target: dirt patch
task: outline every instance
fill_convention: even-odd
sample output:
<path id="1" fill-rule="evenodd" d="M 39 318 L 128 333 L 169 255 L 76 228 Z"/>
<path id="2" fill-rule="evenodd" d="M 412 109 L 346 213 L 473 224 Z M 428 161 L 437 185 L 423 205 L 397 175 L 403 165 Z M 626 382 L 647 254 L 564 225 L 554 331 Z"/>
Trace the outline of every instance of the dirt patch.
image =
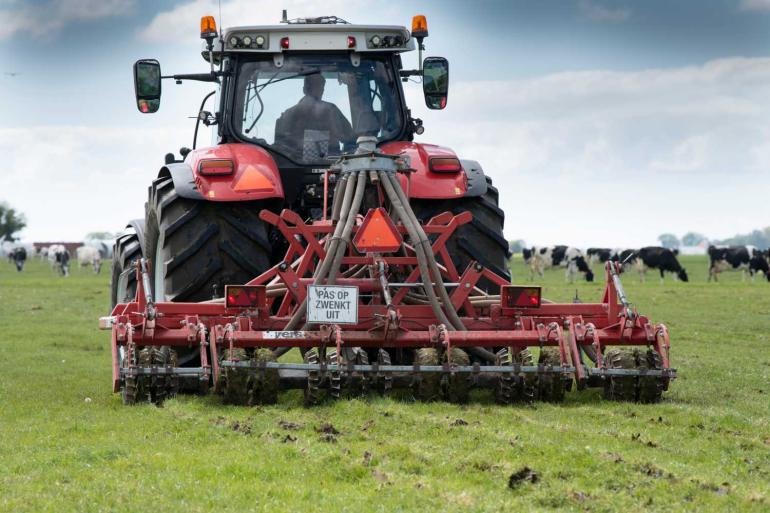
<path id="1" fill-rule="evenodd" d="M 325 433 L 320 436 L 321 441 L 329 443 L 336 443 L 337 441 L 337 436 L 333 434 L 329 433 Z"/>
<path id="2" fill-rule="evenodd" d="M 325 423 L 315 428 L 315 432 L 335 436 L 341 434 L 331 423 Z"/>
<path id="3" fill-rule="evenodd" d="M 620 454 L 616 453 L 611 453 L 607 452 L 609 453 L 603 453 L 602 456 L 603 458 L 611 461 L 615 463 L 620 463 L 625 462 L 623 458 Z"/>
<path id="4" fill-rule="evenodd" d="M 650 463 L 645 463 L 640 465 L 636 465 L 634 468 L 644 474 L 650 477 L 657 478 L 665 478 L 671 480 L 675 479 L 674 475 Z"/>
<path id="5" fill-rule="evenodd" d="M 363 465 L 368 466 L 370 465 L 372 457 L 372 453 L 368 451 L 365 451 L 363 457 Z"/>
<path id="6" fill-rule="evenodd" d="M 292 434 L 288 434 L 281 440 L 283 444 L 284 443 L 292 443 L 297 441 L 297 437 L 290 435 Z"/>
<path id="7" fill-rule="evenodd" d="M 288 430 L 297 430 L 301 428 L 301 425 L 290 421 L 281 420 L 278 422 L 278 426 L 283 429 Z"/>
<path id="8" fill-rule="evenodd" d="M 249 435 L 252 433 L 252 429 L 251 425 L 245 422 L 242 423 L 238 421 L 234 421 L 229 426 L 232 431 L 241 433 L 245 435 Z"/>
<path id="9" fill-rule="evenodd" d="M 367 420 L 361 427 L 360 430 L 362 431 L 366 431 L 373 426 L 374 426 L 374 421 L 370 419 L 371 420 Z"/>
<path id="10" fill-rule="evenodd" d="M 386 484 L 390 484 L 389 477 L 388 475 L 383 472 L 379 471 L 378 469 L 374 469 L 372 472 L 372 477 L 373 475 L 374 479 L 381 483 Z"/>
<path id="11" fill-rule="evenodd" d="M 454 426 L 464 426 L 468 425 L 468 422 L 461 418 L 457 418 L 449 425 Z"/>
<path id="12" fill-rule="evenodd" d="M 516 472 L 512 473 L 509 477 L 508 484 L 509 489 L 515 489 L 521 484 L 525 482 L 530 482 L 534 484 L 538 482 L 540 478 L 539 474 L 535 471 L 525 466 Z"/>

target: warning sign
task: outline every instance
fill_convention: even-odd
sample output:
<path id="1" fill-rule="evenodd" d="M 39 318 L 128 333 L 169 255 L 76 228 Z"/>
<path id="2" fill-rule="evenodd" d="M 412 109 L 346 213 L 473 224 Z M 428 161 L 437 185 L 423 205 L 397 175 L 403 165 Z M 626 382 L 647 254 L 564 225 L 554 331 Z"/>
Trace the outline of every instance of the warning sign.
<path id="1" fill-rule="evenodd" d="M 334 324 L 358 324 L 358 286 L 327 286 L 309 285 L 307 291 L 307 321 L 311 323 Z"/>

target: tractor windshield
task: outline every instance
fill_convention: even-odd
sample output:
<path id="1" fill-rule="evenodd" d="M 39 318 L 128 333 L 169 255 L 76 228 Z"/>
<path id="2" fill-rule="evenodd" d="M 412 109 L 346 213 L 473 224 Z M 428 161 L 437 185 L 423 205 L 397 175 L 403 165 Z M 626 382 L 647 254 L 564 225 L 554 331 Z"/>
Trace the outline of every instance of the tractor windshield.
<path id="1" fill-rule="evenodd" d="M 286 55 L 282 67 L 276 67 L 273 59 L 241 61 L 235 93 L 234 127 L 240 137 L 274 149 L 297 162 L 311 164 L 354 148 L 358 136 L 375 136 L 381 141 L 395 139 L 401 132 L 403 120 L 398 92 L 398 83 L 386 60 L 380 58 L 362 57 L 358 66 L 353 65 L 348 55 L 331 56 Z"/>

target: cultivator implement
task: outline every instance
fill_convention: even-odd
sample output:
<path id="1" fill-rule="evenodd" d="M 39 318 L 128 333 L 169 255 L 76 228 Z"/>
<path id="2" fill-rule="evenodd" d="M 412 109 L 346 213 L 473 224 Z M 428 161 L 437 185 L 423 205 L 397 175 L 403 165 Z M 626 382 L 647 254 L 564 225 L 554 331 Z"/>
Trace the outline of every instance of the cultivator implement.
<path id="1" fill-rule="evenodd" d="M 113 386 L 127 403 L 147 399 L 155 402 L 174 394 L 182 383 L 205 393 L 211 384 L 229 404 L 275 403 L 279 390 L 303 389 L 306 403 L 375 391 L 386 394 L 400 389 L 421 400 L 466 401 L 472 388 L 490 388 L 501 403 L 562 400 L 566 390 L 602 386 L 608 399 L 657 402 L 676 372 L 669 365 L 669 338 L 667 328 L 638 313 L 625 296 L 616 262 L 605 264 L 606 287 L 600 303 L 555 304 L 541 298 L 540 287 L 512 285 L 476 261 L 457 270 L 446 243 L 459 227 L 471 221 L 471 213 L 444 213 L 420 224 L 408 203 L 410 164 L 404 156 L 380 154 L 363 140 L 357 154 L 343 156 L 324 174 L 324 201 L 329 217 L 307 223 L 291 210 L 260 212 L 260 219 L 280 232 L 289 245 L 283 260 L 247 283 L 226 285 L 223 297 L 196 303 L 155 302 L 149 280 L 150 261 L 136 261 L 137 290 L 134 300 L 118 305 L 99 325 L 112 331 Z M 177 352 L 198 353 L 193 366 L 181 366 Z M 302 359 L 290 357 L 292 348 L 298 348 Z"/>

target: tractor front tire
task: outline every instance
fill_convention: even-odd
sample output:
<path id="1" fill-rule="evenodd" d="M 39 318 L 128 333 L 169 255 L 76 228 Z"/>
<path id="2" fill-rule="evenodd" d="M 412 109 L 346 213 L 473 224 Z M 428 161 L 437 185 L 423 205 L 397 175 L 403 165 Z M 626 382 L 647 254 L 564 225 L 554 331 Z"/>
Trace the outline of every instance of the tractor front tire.
<path id="1" fill-rule="evenodd" d="M 112 267 L 111 290 L 111 307 L 114 308 L 119 303 L 133 300 L 136 292 L 136 275 L 134 271 L 134 262 L 142 257 L 142 250 L 138 236 L 133 230 L 118 237 L 114 245 L 113 252 Z"/>

